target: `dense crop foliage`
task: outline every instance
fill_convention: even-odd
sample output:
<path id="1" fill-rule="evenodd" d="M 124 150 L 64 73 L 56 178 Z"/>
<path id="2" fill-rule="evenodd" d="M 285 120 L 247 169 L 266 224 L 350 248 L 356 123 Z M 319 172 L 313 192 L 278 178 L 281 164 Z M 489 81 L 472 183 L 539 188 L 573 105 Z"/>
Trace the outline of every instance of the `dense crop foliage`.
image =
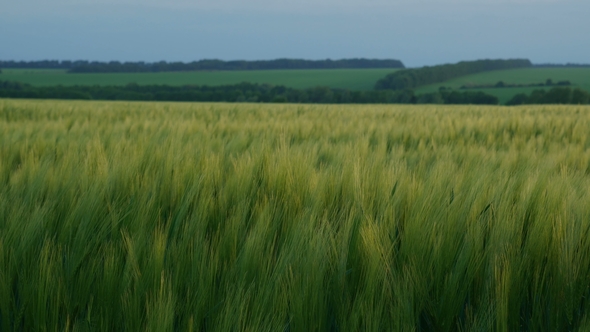
<path id="1" fill-rule="evenodd" d="M 0 101 L 0 330 L 211 331 L 519 331 L 589 330 L 590 320 L 587 298 L 590 294 L 590 160 L 590 107 L 564 107 L 325 106 L 4 101 Z"/>

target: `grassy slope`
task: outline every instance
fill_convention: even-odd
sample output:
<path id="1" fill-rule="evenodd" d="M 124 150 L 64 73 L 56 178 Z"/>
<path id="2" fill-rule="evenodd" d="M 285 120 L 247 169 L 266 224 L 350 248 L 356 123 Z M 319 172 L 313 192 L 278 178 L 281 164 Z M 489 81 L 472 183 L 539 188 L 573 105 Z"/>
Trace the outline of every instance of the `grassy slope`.
<path id="1" fill-rule="evenodd" d="M 0 331 L 66 330 L 185 331 L 586 331 L 590 328 L 590 239 L 590 137 L 590 107 L 354 106 L 22 101 L 0 100 Z"/>
<path id="2" fill-rule="evenodd" d="M 283 70 L 261 71 L 227 71 L 205 72 L 175 72 L 124 74 L 68 74 L 62 70 L 3 69 L 0 80 L 12 80 L 31 84 L 36 86 L 67 85 L 123 85 L 133 82 L 144 85 L 151 84 L 184 85 L 215 85 L 234 84 L 246 81 L 257 83 L 267 83 L 275 85 L 283 85 L 295 88 L 307 88 L 319 86 L 327 86 L 335 88 L 345 88 L 353 90 L 371 90 L 377 80 L 396 70 L 394 69 L 347 69 L 325 70 Z"/>
<path id="3" fill-rule="evenodd" d="M 517 69 L 486 72 L 478 74 L 470 75 L 440 83 L 426 86 L 416 89 L 416 93 L 436 92 L 440 86 L 450 87 L 457 89 L 466 84 L 494 84 L 501 80 L 507 84 L 520 84 L 543 83 L 548 79 L 552 79 L 554 83 L 564 80 L 568 80 L 575 86 L 590 91 L 590 68 L 527 68 L 525 69 Z M 468 90 L 464 91 L 483 91 L 498 97 L 503 104 L 518 93 L 529 93 L 534 90 L 539 88 L 531 87 L 533 88 L 515 88 Z"/>

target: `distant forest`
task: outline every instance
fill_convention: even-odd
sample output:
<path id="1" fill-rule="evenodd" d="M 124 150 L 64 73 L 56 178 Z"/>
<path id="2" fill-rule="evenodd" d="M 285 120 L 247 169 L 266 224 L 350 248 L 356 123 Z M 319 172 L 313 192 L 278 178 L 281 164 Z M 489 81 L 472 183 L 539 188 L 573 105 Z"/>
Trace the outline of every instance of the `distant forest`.
<path id="1" fill-rule="evenodd" d="M 590 67 L 590 64 L 577 64 L 573 63 L 561 64 L 554 64 L 549 63 L 545 64 L 537 64 L 533 65 L 533 67 L 540 68 L 586 68 Z"/>
<path id="2" fill-rule="evenodd" d="M 47 69 L 65 69 L 72 73 L 122 73 L 155 72 L 194 71 L 216 71 L 263 70 L 298 69 L 359 69 L 382 68 L 405 68 L 401 61 L 389 59 L 382 60 L 378 59 L 366 59 L 319 60 L 285 59 L 250 61 L 236 60 L 238 61 L 202 60 L 188 63 L 180 62 L 168 62 L 164 61 L 152 63 L 140 62 L 123 62 L 113 61 L 109 62 L 69 61 L 46 60 L 42 61 L 0 61 L 0 68 Z"/>
<path id="3" fill-rule="evenodd" d="M 568 87 L 556 87 L 548 91 L 542 90 L 535 90 L 528 95 L 523 93 L 515 95 L 511 100 L 505 104 L 509 105 L 538 104 L 590 104 L 590 93 L 587 92 L 578 88 L 573 89 Z"/>
<path id="4" fill-rule="evenodd" d="M 376 83 L 375 89 L 379 90 L 390 89 L 395 90 L 412 89 L 421 86 L 430 84 L 439 83 L 455 78 L 463 76 L 487 71 L 531 67 L 532 65 L 530 61 L 526 59 L 516 59 L 512 60 L 488 60 L 466 61 L 460 62 L 456 64 L 448 64 L 435 66 L 431 67 L 427 66 L 421 68 L 401 70 L 388 75 Z"/>
<path id="5" fill-rule="evenodd" d="M 90 63 L 87 61 L 65 61 L 51 60 L 29 61 L 4 61 L 0 60 L 0 68 L 11 69 L 70 69 L 74 66 Z"/>
<path id="6" fill-rule="evenodd" d="M 387 90 L 355 91 L 322 87 L 299 89 L 263 84 L 243 83 L 234 85 L 216 86 L 190 86 L 178 87 L 161 85 L 141 86 L 134 84 L 123 86 L 70 86 L 36 87 L 16 82 L 0 81 L 0 98 L 55 99 L 100 100 L 170 101 L 215 102 L 301 103 L 350 104 L 479 104 L 496 105 L 500 102 L 497 97 L 481 92 L 442 90 L 438 92 L 416 95 L 413 90 Z M 590 93 L 577 88 L 563 87 L 555 87 L 549 90 L 535 90 L 530 95 L 522 94 L 517 95 L 506 105 L 537 104 L 590 104 Z"/>
<path id="7" fill-rule="evenodd" d="M 494 84 L 472 84 L 472 83 L 461 86 L 460 89 L 479 89 L 500 88 L 511 88 L 534 87 L 559 87 L 572 86 L 571 82 L 566 80 L 564 81 L 553 82 L 553 79 L 548 79 L 543 83 L 537 83 L 521 84 L 507 83 L 500 81 Z"/>
<path id="8" fill-rule="evenodd" d="M 179 87 L 160 85 L 144 85 L 131 84 L 124 86 L 68 86 L 36 87 L 16 82 L 0 81 L 0 98 L 60 99 L 105 100 L 167 101 L 220 102 L 303 103 L 356 104 L 414 104 L 418 103 L 457 104 L 498 104 L 498 98 L 481 92 L 461 92 L 455 91 L 421 95 L 415 95 L 413 90 L 402 90 L 398 91 L 388 90 L 354 91 L 324 87 L 320 87 L 305 89 L 295 89 L 286 87 L 263 84 L 243 83 L 234 85 L 218 86 L 189 86 Z"/>

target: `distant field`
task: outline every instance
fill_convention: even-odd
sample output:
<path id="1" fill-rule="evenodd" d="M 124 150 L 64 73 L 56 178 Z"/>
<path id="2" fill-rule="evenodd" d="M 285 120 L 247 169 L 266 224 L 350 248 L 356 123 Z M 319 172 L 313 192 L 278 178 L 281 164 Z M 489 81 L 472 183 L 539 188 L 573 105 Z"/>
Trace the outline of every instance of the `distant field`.
<path id="1" fill-rule="evenodd" d="M 119 73 L 97 74 L 67 74 L 65 70 L 3 69 L 0 75 L 0 80 L 18 81 L 36 86 L 71 85 L 125 85 L 129 83 L 136 83 L 142 85 L 164 84 L 176 86 L 185 85 L 218 85 L 235 84 L 243 82 L 264 83 L 276 85 L 282 85 L 294 88 L 307 88 L 319 86 L 326 86 L 334 88 L 344 88 L 352 90 L 371 90 L 377 80 L 397 69 L 343 69 L 321 70 L 277 70 L 255 71 L 172 72 L 152 73 Z"/>
<path id="2" fill-rule="evenodd" d="M 457 89 L 466 84 L 494 84 L 501 80 L 507 84 L 523 84 L 544 83 L 547 79 L 551 79 L 555 82 L 566 80 L 570 81 L 574 87 L 578 87 L 590 92 L 590 68 L 526 68 L 522 69 L 516 69 L 486 72 L 478 74 L 470 75 L 444 82 L 426 86 L 416 89 L 416 93 L 422 93 L 438 91 L 440 85 Z M 464 90 L 467 91 L 481 91 L 498 97 L 502 104 L 509 100 L 515 95 L 519 93 L 529 93 L 540 87 L 526 87 L 524 88 L 495 88 L 472 90 Z"/>
<path id="3" fill-rule="evenodd" d="M 177 86 L 186 85 L 218 85 L 235 84 L 243 82 L 264 83 L 279 85 L 295 88 L 309 88 L 319 86 L 327 86 L 333 88 L 344 88 L 352 90 L 371 90 L 377 80 L 397 70 L 395 69 L 360 69 L 292 70 L 238 71 L 134 73 L 80 74 L 68 74 L 65 70 L 29 69 L 3 69 L 0 80 L 17 81 L 30 84 L 34 86 L 75 85 L 125 85 L 129 83 L 136 83 L 142 85 L 153 85 L 157 84 Z M 590 68 L 526 68 L 486 72 L 467 76 L 440 83 L 426 86 L 416 89 L 417 94 L 438 91 L 440 86 L 444 86 L 459 89 L 462 85 L 471 84 L 494 84 L 501 80 L 507 84 L 526 84 L 541 83 L 551 78 L 554 82 L 569 80 L 574 86 L 590 91 Z M 523 87 L 525 88 L 475 89 L 465 91 L 482 91 L 498 97 L 502 105 L 518 93 L 529 93 L 540 87 Z"/>

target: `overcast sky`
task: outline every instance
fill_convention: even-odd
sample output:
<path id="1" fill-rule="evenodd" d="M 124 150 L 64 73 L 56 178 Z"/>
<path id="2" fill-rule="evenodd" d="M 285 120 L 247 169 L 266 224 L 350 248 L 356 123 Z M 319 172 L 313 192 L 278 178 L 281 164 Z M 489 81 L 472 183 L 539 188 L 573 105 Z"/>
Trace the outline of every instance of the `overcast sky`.
<path id="1" fill-rule="evenodd" d="M 488 58 L 529 58 L 535 63 L 590 63 L 590 0 L 584 0 L 288 0 L 0 0 L 0 60 L 39 60 L 43 59 L 118 61 L 189 61 L 214 58 L 226 60 L 292 58 L 317 59 L 336 59 L 357 57 L 400 59 L 409 67 Z"/>

